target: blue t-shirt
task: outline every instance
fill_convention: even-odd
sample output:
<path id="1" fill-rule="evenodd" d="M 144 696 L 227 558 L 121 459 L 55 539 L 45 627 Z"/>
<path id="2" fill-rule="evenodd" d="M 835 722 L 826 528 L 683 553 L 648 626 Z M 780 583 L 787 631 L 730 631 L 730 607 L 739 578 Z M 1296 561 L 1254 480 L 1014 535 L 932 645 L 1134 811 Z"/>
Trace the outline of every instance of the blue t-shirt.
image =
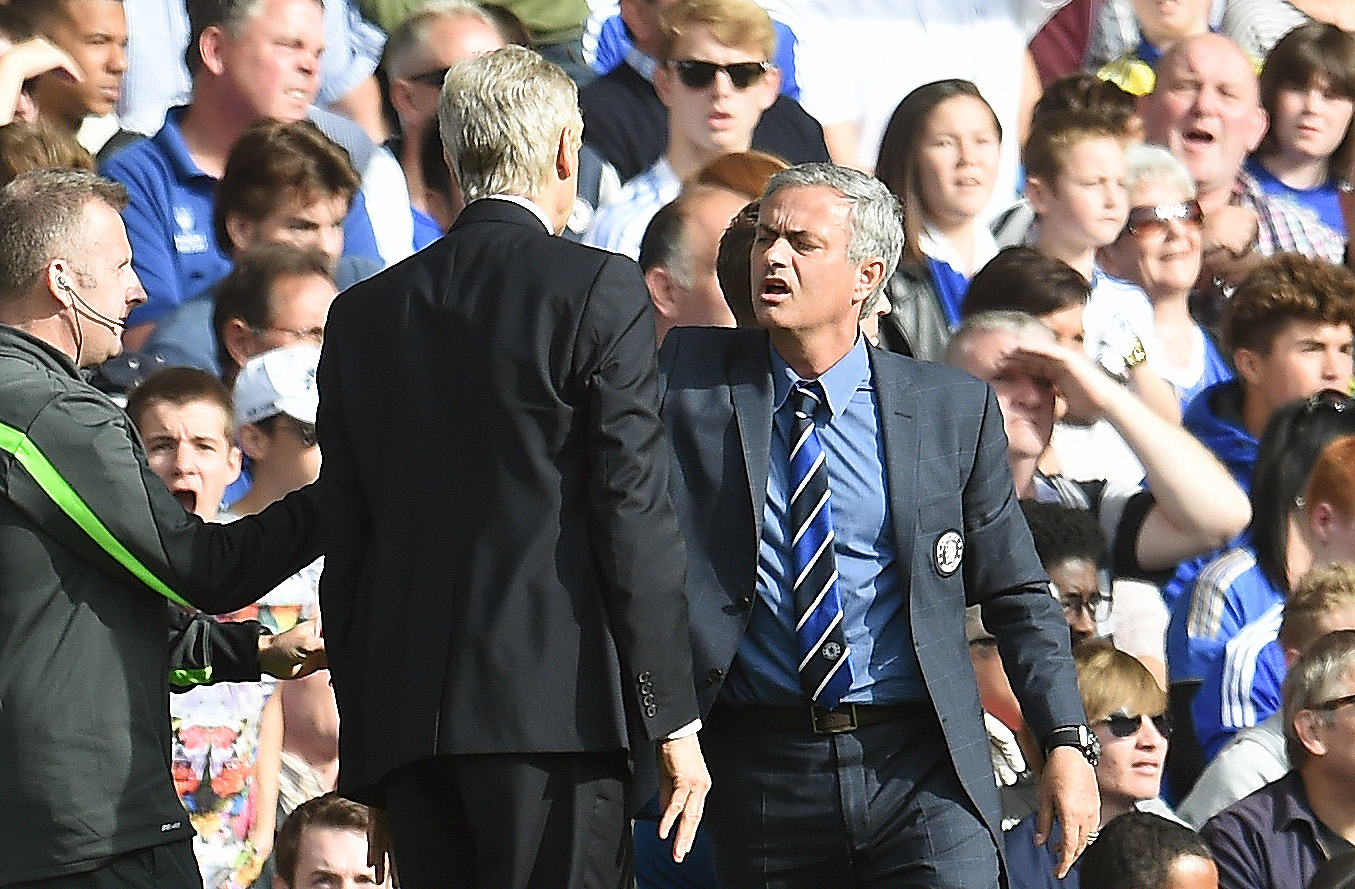
<path id="1" fill-rule="evenodd" d="M 1344 237 L 1346 233 L 1346 226 L 1339 202 L 1339 192 L 1335 178 L 1314 188 L 1306 189 L 1292 188 L 1279 180 L 1254 157 L 1247 158 L 1245 170 L 1252 175 L 1266 194 L 1282 198 L 1310 209 L 1318 215 L 1323 223 Z"/>

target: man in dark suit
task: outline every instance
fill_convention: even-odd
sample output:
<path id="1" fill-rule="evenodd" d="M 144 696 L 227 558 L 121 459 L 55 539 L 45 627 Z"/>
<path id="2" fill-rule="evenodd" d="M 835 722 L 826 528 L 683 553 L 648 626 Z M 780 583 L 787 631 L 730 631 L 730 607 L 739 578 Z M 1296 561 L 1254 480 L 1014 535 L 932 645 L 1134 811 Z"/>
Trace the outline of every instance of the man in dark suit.
<path id="1" fill-rule="evenodd" d="M 581 124 L 574 85 L 561 70 L 522 47 L 509 47 L 451 68 L 438 111 L 446 153 L 469 203 L 449 234 L 415 256 L 343 294 L 330 311 L 319 374 L 322 475 L 334 524 L 320 594 L 340 719 L 340 793 L 387 810 L 393 849 L 405 888 L 625 886 L 631 864 L 625 800 L 631 744 L 655 743 L 663 779 L 663 836 L 679 821 L 673 857 L 688 851 L 709 781 L 694 732 L 699 724 L 688 650 L 671 642 L 687 635 L 683 550 L 666 488 L 668 460 L 658 415 L 653 323 L 642 278 L 633 262 L 557 238 L 573 205 Z"/>
<path id="2" fill-rule="evenodd" d="M 845 168 L 813 163 L 774 176 L 762 202 L 752 257 L 753 302 L 762 330 L 680 328 L 669 332 L 659 359 L 666 383 L 662 412 L 673 446 L 672 490 L 688 549 L 694 662 L 705 721 L 702 744 L 715 782 L 708 809 L 719 879 L 724 887 L 859 886 L 994 887 L 999 879 L 998 797 L 964 630 L 964 605 L 979 603 L 1032 728 L 1046 746 L 1040 818 L 1042 840 L 1057 818 L 1064 871 L 1098 821 L 1093 758 L 1060 608 L 1050 594 L 1014 495 L 998 406 L 991 389 L 960 372 L 868 348 L 858 329 L 900 251 L 902 232 L 899 206 L 879 181 Z"/>

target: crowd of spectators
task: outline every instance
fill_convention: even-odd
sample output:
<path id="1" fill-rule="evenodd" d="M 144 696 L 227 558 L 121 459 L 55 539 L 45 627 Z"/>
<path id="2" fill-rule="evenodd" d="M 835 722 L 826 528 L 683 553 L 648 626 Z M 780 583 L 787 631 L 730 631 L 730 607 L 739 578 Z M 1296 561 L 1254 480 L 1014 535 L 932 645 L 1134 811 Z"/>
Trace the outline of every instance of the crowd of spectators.
<path id="1" fill-rule="evenodd" d="M 1346 4 L 1293 0 L 1018 0 L 962 5 L 948 0 L 506 0 L 495 6 L 459 0 L 0 0 L 0 179 L 41 168 L 96 169 L 128 190 L 122 215 L 146 301 L 131 313 L 123 353 L 94 375 L 128 404 L 153 469 L 185 508 L 210 522 L 255 513 L 319 475 L 314 378 L 328 310 L 337 293 L 440 239 L 466 203 L 439 137 L 438 103 L 448 68 L 509 44 L 528 45 L 562 66 L 580 86 L 578 193 L 563 236 L 638 259 L 652 298 L 657 339 L 679 326 L 752 326 L 748 257 L 764 187 L 786 165 L 829 160 L 875 173 L 903 207 L 904 248 L 879 300 L 862 304 L 861 328 L 879 348 L 956 367 L 992 385 L 1002 411 L 1011 477 L 1072 638 L 1087 719 L 1100 742 L 1101 836 L 1066 878 L 1055 878 L 1055 854 L 1034 847 L 1032 784 L 1043 760 L 976 613 L 967 632 L 1003 800 L 1010 885 L 1267 888 L 1348 884 L 1355 867 L 1355 677 L 1355 275 L 1348 269 L 1355 153 L 1355 21 Z M 196 849 L 206 889 L 300 885 L 312 834 L 344 852 L 368 826 L 366 810 L 335 798 L 338 715 L 326 676 L 220 684 L 173 696 L 173 778 L 200 838 Z M 315 635 L 319 561 L 228 620 Z M 640 886 L 713 886 L 709 852 L 700 841 L 682 869 L 640 844 Z"/>

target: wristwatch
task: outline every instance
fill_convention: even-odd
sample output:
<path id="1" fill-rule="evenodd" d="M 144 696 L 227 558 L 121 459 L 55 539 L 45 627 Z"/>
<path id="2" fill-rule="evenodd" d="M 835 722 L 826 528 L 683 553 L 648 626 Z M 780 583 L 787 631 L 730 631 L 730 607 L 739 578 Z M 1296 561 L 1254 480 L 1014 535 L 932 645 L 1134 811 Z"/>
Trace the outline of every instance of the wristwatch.
<path id="1" fill-rule="evenodd" d="M 1052 729 L 1046 736 L 1042 747 L 1046 759 L 1055 747 L 1068 746 L 1075 747 L 1094 768 L 1098 764 L 1101 750 L 1099 741 L 1093 732 L 1085 725 L 1066 725 Z"/>

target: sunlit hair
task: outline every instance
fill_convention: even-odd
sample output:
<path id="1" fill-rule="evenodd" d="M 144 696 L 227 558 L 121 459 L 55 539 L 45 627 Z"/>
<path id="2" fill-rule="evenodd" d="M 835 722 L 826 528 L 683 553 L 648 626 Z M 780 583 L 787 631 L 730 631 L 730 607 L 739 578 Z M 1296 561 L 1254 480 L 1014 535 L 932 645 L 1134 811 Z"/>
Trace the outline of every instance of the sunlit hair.
<path id="1" fill-rule="evenodd" d="M 141 428 L 147 410 L 158 403 L 179 407 L 200 402 L 211 404 L 222 412 L 224 441 L 234 442 L 236 426 L 235 415 L 231 393 L 216 375 L 202 369 L 190 367 L 167 367 L 153 373 L 133 389 L 128 396 L 126 412 L 136 427 Z"/>
<path id="2" fill-rule="evenodd" d="M 661 61 L 671 61 L 674 45 L 694 27 L 705 26 L 715 40 L 725 46 L 736 48 L 756 48 L 766 61 L 772 59 L 776 48 L 776 37 L 774 27 L 768 14 L 755 0 L 680 0 L 661 12 L 660 29 L 657 45 L 658 56 Z"/>
<path id="3" fill-rule="evenodd" d="M 1057 194 L 1059 176 L 1067 166 L 1070 154 L 1076 146 L 1093 139 L 1104 139 L 1120 144 L 1121 135 L 1104 117 L 1087 111 L 1066 111 L 1042 117 L 1034 124 L 1022 153 L 1022 161 L 1028 178 L 1037 180 Z"/>
<path id="4" fill-rule="evenodd" d="M 1355 563 L 1333 563 L 1315 567 L 1305 574 L 1294 591 L 1286 597 L 1278 639 L 1284 647 L 1302 652 L 1321 635 L 1320 622 L 1324 616 L 1340 609 L 1355 606 Z"/>
<path id="5" fill-rule="evenodd" d="M 1127 186 L 1130 192 L 1143 183 L 1149 182 L 1167 184 L 1181 194 L 1183 200 L 1195 198 L 1197 191 L 1193 178 L 1181 162 L 1167 149 L 1159 145 L 1137 144 L 1126 148 L 1127 172 Z"/>
<path id="6" fill-rule="evenodd" d="M 481 6 L 469 0 L 429 0 L 413 10 L 389 36 L 385 45 L 382 64 L 387 75 L 392 79 L 416 76 L 424 72 L 416 69 L 419 64 L 427 64 L 424 48 L 432 28 L 439 20 L 460 18 L 479 22 L 499 34 L 497 23 Z"/>
<path id="7" fill-rule="evenodd" d="M 1355 677 L 1355 630 L 1337 630 L 1314 641 L 1289 669 L 1282 686 L 1283 709 L 1283 727 L 1288 754 L 1292 768 L 1302 768 L 1312 756 L 1299 738 L 1293 724 L 1300 711 L 1311 710 L 1317 720 L 1330 724 L 1338 714 L 1311 709 L 1335 696 L 1351 692 L 1352 681 Z"/>
<path id="8" fill-rule="evenodd" d="M 734 192 L 750 200 L 760 198 L 772 176 L 788 167 L 786 162 L 775 156 L 761 151 L 751 150 L 739 152 L 730 152 L 720 155 L 702 167 L 688 183 L 718 187 Z"/>
<path id="9" fill-rule="evenodd" d="M 1157 683 L 1151 672 L 1138 659 L 1106 642 L 1092 640 L 1080 645 L 1074 655 L 1078 680 L 1088 720 L 1094 722 L 1121 711 L 1134 715 L 1157 715 L 1165 712 L 1167 705 L 1166 693 Z"/>
<path id="10" fill-rule="evenodd" d="M 577 87 L 564 71 L 527 48 L 512 45 L 450 67 L 439 102 L 439 121 L 445 150 L 467 202 L 494 194 L 533 195 L 543 188 L 553 171 L 562 133 L 568 132 L 574 150 L 580 146 L 583 123 L 577 100 Z"/>
<path id="11" fill-rule="evenodd" d="M 0 191 L 0 302 L 10 302 L 25 294 L 54 259 L 65 258 L 82 286 L 93 286 L 96 282 L 86 279 L 81 269 L 88 258 L 83 240 L 86 207 L 92 203 L 101 203 L 115 210 L 125 208 L 128 198 L 126 189 L 120 184 L 83 170 L 35 170 L 20 175 Z"/>
<path id="12" fill-rule="evenodd" d="M 1266 259 L 1246 275 L 1227 304 L 1223 320 L 1223 339 L 1228 350 L 1247 349 L 1263 356 L 1269 355 L 1276 336 L 1292 321 L 1355 326 L 1355 276 L 1347 267 L 1293 253 L 1280 253 Z"/>
<path id="13" fill-rule="evenodd" d="M 306 889 L 295 885 L 297 863 L 304 832 L 309 828 L 322 828 L 353 831 L 365 837 L 372 820 L 371 810 L 366 806 L 341 797 L 332 792 L 300 803 L 288 816 L 278 831 L 275 845 L 276 873 L 283 883 L 296 889 Z"/>

